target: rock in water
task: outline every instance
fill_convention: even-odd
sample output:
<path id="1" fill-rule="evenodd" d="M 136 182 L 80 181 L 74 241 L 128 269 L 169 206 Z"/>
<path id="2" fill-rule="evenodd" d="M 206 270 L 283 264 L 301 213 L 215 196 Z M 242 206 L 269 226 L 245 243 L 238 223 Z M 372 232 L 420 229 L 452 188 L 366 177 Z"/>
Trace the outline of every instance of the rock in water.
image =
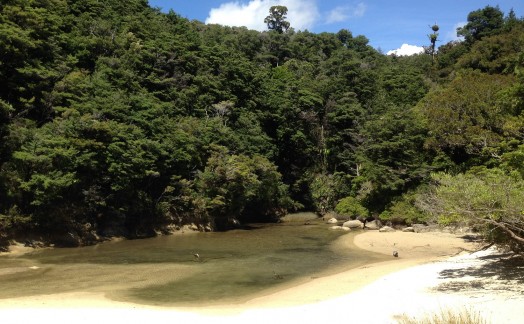
<path id="1" fill-rule="evenodd" d="M 345 222 L 344 222 L 342 226 L 354 229 L 352 228 L 363 228 L 365 224 L 358 220 L 350 220 Z"/>
<path id="2" fill-rule="evenodd" d="M 326 222 L 329 224 L 335 224 L 339 221 L 335 218 L 331 218 Z"/>

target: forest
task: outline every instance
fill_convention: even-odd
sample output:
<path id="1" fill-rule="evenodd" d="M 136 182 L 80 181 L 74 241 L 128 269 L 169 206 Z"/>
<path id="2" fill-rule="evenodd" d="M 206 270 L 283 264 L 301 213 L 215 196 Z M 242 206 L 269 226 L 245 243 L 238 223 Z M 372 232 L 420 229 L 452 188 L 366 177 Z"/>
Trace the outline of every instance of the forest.
<path id="1" fill-rule="evenodd" d="M 336 33 L 315 33 L 294 30 L 282 6 L 267 17 L 268 31 L 260 32 L 241 27 L 210 26 L 150 7 L 147 0 L 2 0 L 0 14 L 0 245 L 6 247 L 11 239 L 36 237 L 56 246 L 88 245 L 110 236 L 149 237 L 186 224 L 196 224 L 201 231 L 225 230 L 238 223 L 271 222 L 287 212 L 307 210 L 323 215 L 332 211 L 351 217 L 371 217 L 395 224 L 431 223 L 468 225 L 483 234 L 487 241 L 505 245 L 516 251 L 524 248 L 524 19 L 490 6 L 469 13 L 466 25 L 457 31 L 464 39 L 444 44 L 438 43 L 438 25 L 419 32 L 428 35 L 426 53 L 410 56 L 386 55 L 370 46 L 366 37 L 344 29 Z"/>

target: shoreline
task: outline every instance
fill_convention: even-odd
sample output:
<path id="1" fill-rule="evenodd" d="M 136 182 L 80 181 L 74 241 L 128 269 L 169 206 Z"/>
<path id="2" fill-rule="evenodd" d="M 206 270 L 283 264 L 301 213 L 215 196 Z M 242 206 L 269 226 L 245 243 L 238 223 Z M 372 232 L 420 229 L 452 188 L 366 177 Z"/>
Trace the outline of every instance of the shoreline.
<path id="1" fill-rule="evenodd" d="M 417 233 L 365 231 L 355 236 L 354 240 L 342 239 L 341 244 L 352 245 L 371 252 L 391 255 L 392 249 L 399 251 L 398 259 L 391 256 L 391 260 L 369 264 L 335 274 L 319 278 L 251 299 L 245 303 L 204 307 L 176 307 L 150 306 L 110 300 L 102 293 L 78 292 L 7 299 L 0 302 L 0 316 L 29 322 L 33 318 L 67 318 L 73 314 L 75 319 L 82 313 L 82 318 L 91 323 L 94 319 L 125 320 L 132 323 L 147 319 L 208 321 L 229 323 L 252 322 L 265 322 L 269 319 L 284 319 L 288 322 L 300 322 L 313 323 L 330 318 L 330 321 L 343 322 L 354 320 L 365 323 L 396 323 L 395 318 L 403 314 L 415 315 L 451 305 L 468 305 L 472 302 L 464 291 L 459 294 L 452 294 L 433 291 L 430 287 L 439 285 L 439 273 L 450 267 L 467 266 L 478 261 L 478 254 L 485 255 L 497 253 L 493 250 L 470 253 L 478 245 L 463 240 L 456 235 L 437 232 Z M 506 306 L 524 302 L 524 297 L 502 296 Z M 495 304 L 496 296 L 490 295 L 488 299 L 477 294 L 474 298 L 476 302 L 484 301 L 485 305 Z M 508 307 L 509 320 L 524 317 L 524 312 L 514 315 Z M 334 320 L 329 316 L 340 313 L 347 315 Z M 484 311 L 494 308 L 485 306 Z"/>

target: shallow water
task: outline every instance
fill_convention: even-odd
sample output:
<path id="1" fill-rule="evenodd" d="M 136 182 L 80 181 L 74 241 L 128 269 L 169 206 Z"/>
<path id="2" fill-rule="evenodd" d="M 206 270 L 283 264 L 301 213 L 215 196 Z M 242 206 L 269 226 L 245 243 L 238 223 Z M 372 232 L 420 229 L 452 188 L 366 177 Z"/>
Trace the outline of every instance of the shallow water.
<path id="1" fill-rule="evenodd" d="M 237 230 L 220 233 L 192 233 L 129 241 L 109 242 L 95 246 L 69 249 L 45 249 L 21 256 L 0 256 L 0 298 L 7 298 L 77 291 L 102 292 L 112 299 L 152 305 L 188 305 L 195 306 L 246 301 L 250 298 L 308 280 L 384 259 L 384 257 L 354 248 L 343 247 L 337 242 L 341 235 L 355 235 L 328 230 L 328 225 L 314 221 L 312 225 L 288 224 L 256 225 L 251 230 Z"/>

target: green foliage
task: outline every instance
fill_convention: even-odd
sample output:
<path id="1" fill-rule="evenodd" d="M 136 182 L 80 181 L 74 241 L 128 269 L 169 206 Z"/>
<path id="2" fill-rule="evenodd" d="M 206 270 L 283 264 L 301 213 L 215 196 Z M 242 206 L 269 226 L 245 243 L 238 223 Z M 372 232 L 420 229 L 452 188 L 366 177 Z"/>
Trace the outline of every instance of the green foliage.
<path id="1" fill-rule="evenodd" d="M 460 224 L 470 226 L 479 231 L 487 241 L 508 246 L 515 250 L 522 250 L 524 246 L 524 181 L 520 176 L 516 177 L 511 174 L 507 174 L 499 169 L 488 169 L 481 167 L 476 168 L 465 174 L 452 175 L 443 173 L 434 174 L 432 178 L 435 183 L 433 189 L 419 199 L 419 206 L 437 218 L 441 224 Z"/>
<path id="2" fill-rule="evenodd" d="M 416 201 L 417 197 L 424 193 L 424 189 L 422 188 L 415 191 L 408 192 L 404 194 L 399 198 L 394 200 L 388 207 L 385 211 L 380 214 L 379 218 L 384 221 L 388 221 L 393 223 L 410 225 L 418 223 L 426 223 L 429 219 L 429 215 L 420 210 L 416 205 Z"/>
<path id="3" fill-rule="evenodd" d="M 521 145 L 515 150 L 507 153 L 502 156 L 502 167 L 507 170 L 511 172 L 518 172 L 523 180 L 524 178 L 524 145 Z"/>
<path id="4" fill-rule="evenodd" d="M 218 229 L 223 229 L 229 220 L 236 219 L 252 220 L 259 219 L 270 220 L 281 213 L 289 202 L 286 193 L 286 188 L 281 181 L 281 176 L 273 165 L 266 159 L 260 156 L 249 157 L 241 155 L 232 155 L 223 147 L 216 146 L 208 161 L 204 171 L 198 174 L 195 180 L 195 191 L 204 198 L 207 211 Z M 244 213 L 247 208 L 251 212 L 248 214 Z"/>
<path id="5" fill-rule="evenodd" d="M 286 21 L 286 17 L 288 9 L 284 6 L 273 6 L 269 9 L 270 15 L 265 18 L 263 22 L 267 24 L 269 30 L 273 30 L 279 33 L 282 33 L 288 30 L 290 26 L 290 22 Z"/>
<path id="6" fill-rule="evenodd" d="M 476 42 L 471 48 L 469 52 L 460 57 L 457 63 L 460 67 L 476 69 L 488 73 L 505 73 L 512 72 L 518 63 L 519 57 L 521 55 L 520 51 L 514 51 L 518 48 L 524 48 L 524 24 L 518 24 L 513 27 L 510 33 L 504 33 L 483 38 L 483 42 Z"/>
<path id="7" fill-rule="evenodd" d="M 332 210 L 340 197 L 357 197 L 345 204 L 354 207 L 353 215 L 368 215 L 362 206 L 393 219 L 419 220 L 412 209 L 411 190 L 427 182 L 431 170 L 463 171 L 481 165 L 499 168 L 522 175 L 523 91 L 522 21 L 512 12 L 500 22 L 500 10 L 490 7 L 471 13 L 464 30 L 468 41 L 446 44 L 439 49 L 434 63 L 428 55 L 389 58 L 370 46 L 367 38 L 347 30 L 317 34 L 289 29 L 285 7 L 274 6 L 266 20 L 270 31 L 258 32 L 246 28 L 204 24 L 150 8 L 145 0 L 117 1 L 9 0 L 0 6 L 0 141 L 0 215 L 9 228 L 54 234 L 75 233 L 82 237 L 87 228 L 102 235 L 149 236 L 171 224 L 194 223 L 204 227 L 226 228 L 232 218 L 243 222 L 272 220 L 288 208 L 314 209 L 321 213 Z"/>
<path id="8" fill-rule="evenodd" d="M 467 20 L 467 24 L 457 30 L 457 35 L 465 37 L 466 42 L 472 43 L 481 39 L 484 37 L 493 35 L 501 31 L 504 24 L 503 13 L 498 7 L 486 6 L 485 8 L 474 11 L 468 14 Z"/>
<path id="9" fill-rule="evenodd" d="M 317 212 L 323 215 L 330 211 L 334 210 L 336 204 L 339 198 L 343 195 L 346 190 L 347 193 L 346 184 L 347 180 L 342 174 L 338 173 L 339 174 L 318 174 L 314 176 L 310 186 L 311 190 L 311 195 L 313 199 L 315 206 Z"/>
<path id="10" fill-rule="evenodd" d="M 350 217 L 354 219 L 358 217 L 366 218 L 369 214 L 369 212 L 359 201 L 359 200 L 354 197 L 349 196 L 341 199 L 337 204 L 334 210 L 339 214 Z"/>
<path id="11" fill-rule="evenodd" d="M 418 106 L 425 119 L 430 135 L 426 140 L 426 147 L 437 150 L 444 150 L 458 161 L 468 155 L 488 155 L 501 144 L 506 135 L 504 131 L 505 124 L 513 113 L 501 100 L 503 92 L 507 90 L 513 81 L 513 77 L 498 75 L 489 75 L 477 72 L 467 71 L 457 77 L 446 86 L 432 92 L 421 101 Z"/>
<path id="12" fill-rule="evenodd" d="M 365 123 L 361 133 L 363 137 L 362 143 L 357 150 L 357 158 L 359 169 L 359 175 L 354 182 L 354 195 L 359 195 L 369 209 L 380 212 L 394 197 L 418 185 L 429 174 L 428 157 L 424 152 L 423 143 L 426 132 L 413 110 L 401 109 L 394 107 L 383 107 L 386 111 L 377 118 L 371 119 Z"/>

